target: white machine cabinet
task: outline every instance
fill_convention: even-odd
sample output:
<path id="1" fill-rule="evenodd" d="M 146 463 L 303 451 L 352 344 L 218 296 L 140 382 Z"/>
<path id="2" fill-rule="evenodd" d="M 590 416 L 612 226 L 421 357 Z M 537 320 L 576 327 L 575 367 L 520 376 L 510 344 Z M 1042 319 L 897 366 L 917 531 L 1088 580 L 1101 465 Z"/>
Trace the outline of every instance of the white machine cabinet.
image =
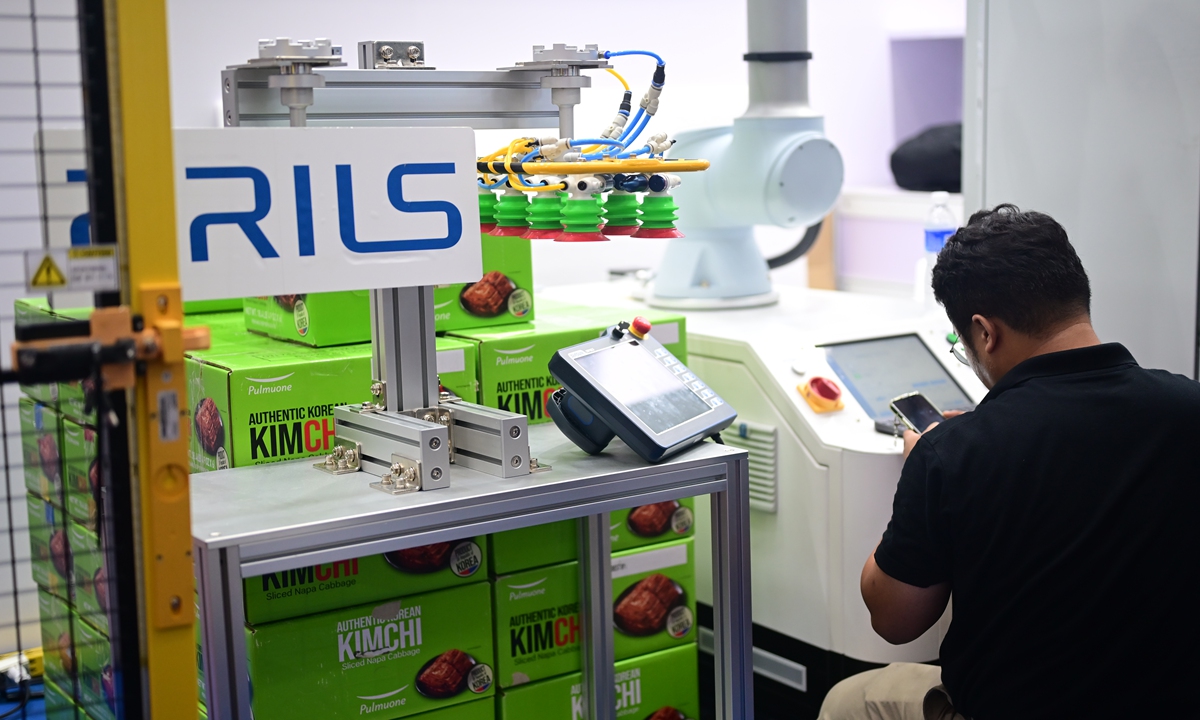
<path id="1" fill-rule="evenodd" d="M 973 406 L 987 391 L 967 367 L 953 358 L 946 335 L 952 329 L 941 308 L 928 312 L 914 302 L 858 294 L 782 287 L 780 304 L 765 308 L 687 312 L 688 366 L 740 412 L 732 427 L 724 433 L 727 442 L 738 443 L 739 426 L 745 422 L 750 465 L 753 624 L 799 642 L 804 648 L 793 657 L 755 647 L 755 671 L 813 695 L 823 694 L 839 673 L 805 668 L 808 663 L 848 657 L 852 669 L 863 663 L 936 660 L 949 615 L 915 642 L 893 647 L 874 633 L 858 587 L 862 567 L 886 528 L 902 464 L 902 441 L 876 431 L 874 419 L 828 363 L 826 345 L 897 337 L 903 345 L 887 348 L 877 378 L 859 378 L 860 385 L 876 384 L 875 418 L 880 415 L 878 398 L 924 389 L 937 404 L 939 393 L 921 385 L 931 382 L 916 375 L 941 374 Z M 557 299 L 636 308 L 629 284 L 610 283 L 547 289 L 545 294 Z M 814 375 L 833 379 L 842 389 L 843 410 L 817 414 L 796 389 Z M 706 602 L 710 578 L 700 579 L 700 600 Z M 700 528 L 709 521 L 703 509 L 697 512 Z M 698 567 L 707 567 L 707 560 L 698 553 Z"/>

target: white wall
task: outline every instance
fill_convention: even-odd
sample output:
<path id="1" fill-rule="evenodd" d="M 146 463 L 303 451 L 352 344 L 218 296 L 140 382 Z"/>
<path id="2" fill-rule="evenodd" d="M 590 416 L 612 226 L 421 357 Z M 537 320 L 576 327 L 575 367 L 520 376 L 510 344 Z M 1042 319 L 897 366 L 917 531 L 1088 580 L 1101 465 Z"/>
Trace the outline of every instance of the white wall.
<path id="1" fill-rule="evenodd" d="M 219 124 L 219 69 L 251 58 L 259 38 L 282 36 L 300 38 L 329 37 L 353 58 L 357 41 L 371 39 L 424 39 L 429 62 L 440 69 L 496 68 L 529 58 L 532 44 L 597 43 L 608 49 L 650 49 L 667 60 L 667 80 L 662 106 L 650 128 L 671 132 L 727 124 L 744 110 L 747 98 L 746 71 L 741 56 L 746 51 L 745 0 L 615 0 L 602 4 L 532 2 L 520 4 L 474 1 L 358 0 L 337 4 L 321 1 L 170 0 L 171 69 L 174 121 L 177 126 L 204 127 Z M 827 132 L 844 154 L 847 186 L 892 186 L 887 160 L 894 145 L 889 41 L 898 36 L 963 34 L 966 0 L 809 0 L 810 90 L 812 104 L 827 115 Z M 665 247 L 664 241 L 623 240 L 588 249 L 546 242 L 535 247 L 539 285 L 603 279 L 609 267 L 653 266 Z M 577 112 L 577 128 L 605 128 L 621 95 L 617 82 L 598 71 Z M 640 97 L 653 66 L 649 59 L 621 58 L 616 64 Z M 799 233 L 762 230 L 759 241 L 768 256 L 793 245 Z M 802 262 L 777 272 L 781 281 L 804 283 L 807 274 Z M 480 144 L 489 146 L 508 133 L 481 133 Z"/>

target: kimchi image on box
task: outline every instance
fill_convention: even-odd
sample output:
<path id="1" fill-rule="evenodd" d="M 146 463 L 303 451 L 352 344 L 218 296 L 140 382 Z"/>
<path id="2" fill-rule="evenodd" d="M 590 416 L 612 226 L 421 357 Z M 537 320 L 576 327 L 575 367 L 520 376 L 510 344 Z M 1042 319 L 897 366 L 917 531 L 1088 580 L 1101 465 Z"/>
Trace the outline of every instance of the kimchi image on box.
<path id="1" fill-rule="evenodd" d="M 579 670 L 580 614 L 578 562 L 570 562 L 495 578 L 493 586 L 496 645 L 497 684 L 502 688 L 536 681 Z"/>
<path id="2" fill-rule="evenodd" d="M 476 283 L 456 284 L 434 287 L 435 330 L 441 332 L 468 328 L 491 327 L 534 320 L 532 252 L 530 240 L 519 237 L 500 237 L 484 234 L 481 239 L 483 276 Z"/>
<path id="3" fill-rule="evenodd" d="M 576 520 L 565 520 L 496 533 L 489 536 L 489 571 L 492 576 L 505 575 L 532 568 L 562 563 L 578 559 L 578 526 Z"/>
<path id="4" fill-rule="evenodd" d="M 360 345 L 315 349 L 275 342 L 270 348 L 218 355 L 190 355 L 185 364 L 188 380 L 188 401 L 193 416 L 189 455 L 192 473 L 271 462 L 328 453 L 334 434 L 333 408 L 338 405 L 357 404 L 371 399 L 370 345 Z"/>
<path id="5" fill-rule="evenodd" d="M 486 535 L 450 542 L 444 542 L 402 550 L 253 577 L 244 580 L 246 622 L 259 624 L 392 598 L 427 592 L 484 580 L 486 576 L 483 567 L 487 545 Z"/>
<path id="6" fill-rule="evenodd" d="M 614 552 L 692 536 L 694 532 L 695 519 L 694 512 L 695 498 L 685 498 L 677 501 L 665 501 L 612 512 L 610 516 L 611 548 Z"/>
<path id="7" fill-rule="evenodd" d="M 488 583 L 473 583 L 465 586 L 363 605 L 247 628 L 248 660 L 253 712 L 257 718 L 398 718 L 494 696 L 491 594 Z"/>
<path id="8" fill-rule="evenodd" d="M 566 562 L 578 559 L 577 521 L 569 520 L 496 533 L 491 536 L 489 567 L 491 576 L 504 575 L 536 567 Z M 680 538 L 693 536 L 694 530 L 694 498 L 687 498 L 676 501 L 668 501 L 611 512 L 610 517 L 611 549 L 615 552 Z"/>
<path id="9" fill-rule="evenodd" d="M 614 644 L 615 658 L 621 659 L 696 641 L 698 633 L 696 626 L 696 600 L 693 537 L 612 554 Z"/>
<path id="10" fill-rule="evenodd" d="M 607 327 L 633 318 L 629 311 L 613 311 L 609 319 L 601 320 L 576 314 L 542 312 L 536 321 L 503 327 L 453 331 L 452 336 L 474 342 L 478 347 L 480 404 L 526 415 L 530 424 L 550 422 L 545 406 L 550 396 L 559 386 L 547 368 L 550 358 L 560 349 L 594 339 Z M 671 318 L 655 327 L 656 337 L 681 360 L 687 356 L 682 316 L 648 313 L 657 318 Z"/>
<path id="11" fill-rule="evenodd" d="M 363 290 L 244 298 L 243 311 L 246 329 L 278 339 L 315 347 L 325 347 L 369 342 L 371 338 L 369 291 Z"/>
<path id="12" fill-rule="evenodd" d="M 99 483 L 99 462 L 96 431 L 92 427 L 81 425 L 72 420 L 63 418 L 61 426 L 65 508 L 69 516 L 91 531 L 96 531 L 97 511 L 96 494 Z"/>
<path id="13" fill-rule="evenodd" d="M 632 720 L 699 720 L 698 658 L 696 645 L 692 644 L 615 662 L 616 717 Z M 576 673 L 502 690 L 497 705 L 499 720 L 526 720 L 530 718 L 549 718 L 565 720 L 581 720 L 585 715 L 581 673 Z"/>
<path id="14" fill-rule="evenodd" d="M 67 520 L 67 535 L 71 550 L 74 579 L 74 605 L 78 614 L 93 627 L 106 634 L 110 631 L 107 613 L 109 589 L 105 556 L 98 536 L 72 519 Z"/>
<path id="15" fill-rule="evenodd" d="M 31 573 L 36 585 L 52 594 L 65 599 L 69 596 L 68 574 L 70 566 L 70 550 L 65 513 L 53 504 L 37 495 L 26 494 L 30 547 Z"/>
<path id="16" fill-rule="evenodd" d="M 62 479 L 63 467 L 60 443 L 60 416 L 53 408 L 23 396 L 18 402 L 18 410 L 26 490 L 58 505 L 62 504 Z"/>

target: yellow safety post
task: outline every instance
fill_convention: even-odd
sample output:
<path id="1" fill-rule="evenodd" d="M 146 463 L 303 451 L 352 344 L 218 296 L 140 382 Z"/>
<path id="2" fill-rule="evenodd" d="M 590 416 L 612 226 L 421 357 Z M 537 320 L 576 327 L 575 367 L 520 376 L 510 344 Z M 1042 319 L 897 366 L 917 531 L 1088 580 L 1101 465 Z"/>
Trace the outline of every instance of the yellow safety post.
<path id="1" fill-rule="evenodd" d="M 147 361 L 146 372 L 137 378 L 134 402 L 130 404 L 134 442 L 132 477 L 139 516 L 142 643 L 150 718 L 197 718 L 197 673 L 194 639 L 194 590 L 188 481 L 189 410 L 187 406 L 182 333 L 183 314 L 177 262 L 170 109 L 168 41 L 165 0 L 106 0 L 116 199 L 119 241 L 123 267 L 122 301 L 160 335 L 162 346 L 158 358 Z"/>

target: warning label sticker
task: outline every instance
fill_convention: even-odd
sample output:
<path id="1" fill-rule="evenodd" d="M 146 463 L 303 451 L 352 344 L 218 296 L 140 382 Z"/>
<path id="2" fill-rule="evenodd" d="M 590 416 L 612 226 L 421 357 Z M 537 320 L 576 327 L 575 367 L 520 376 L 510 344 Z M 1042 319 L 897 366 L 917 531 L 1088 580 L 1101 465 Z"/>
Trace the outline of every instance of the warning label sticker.
<path id="1" fill-rule="evenodd" d="M 26 251 L 25 256 L 27 291 L 34 293 L 53 291 L 114 291 L 119 289 L 119 265 L 115 247 L 91 246 L 58 249 Z"/>

